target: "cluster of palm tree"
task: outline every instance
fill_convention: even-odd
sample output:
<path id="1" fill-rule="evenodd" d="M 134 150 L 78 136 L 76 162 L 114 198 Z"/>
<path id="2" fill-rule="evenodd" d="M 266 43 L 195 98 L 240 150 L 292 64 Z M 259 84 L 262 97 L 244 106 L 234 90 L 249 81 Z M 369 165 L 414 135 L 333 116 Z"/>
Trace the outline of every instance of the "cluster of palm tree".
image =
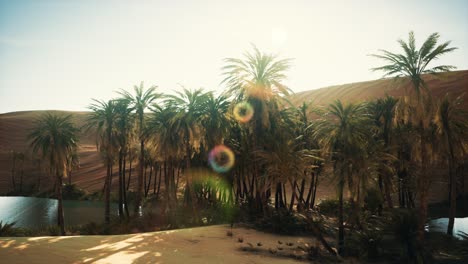
<path id="1" fill-rule="evenodd" d="M 271 210 L 302 211 L 314 208 L 318 184 L 327 173 L 336 182 L 339 203 L 338 226 L 338 251 L 343 252 L 345 231 L 344 199 L 349 199 L 353 212 L 346 222 L 360 226 L 360 212 L 368 189 L 377 188 L 383 195 L 387 208 L 394 208 L 393 196 L 398 196 L 399 207 L 414 207 L 417 194 L 422 229 L 427 215 L 428 189 L 431 181 L 430 168 L 446 162 L 450 177 L 450 223 L 448 232 L 452 233 L 456 196 L 456 168 L 465 154 L 467 117 L 459 98 L 453 99 L 448 96 L 440 100 L 432 97 L 422 75 L 451 70 L 451 66 L 427 67 L 431 61 L 455 49 L 449 47 L 450 41 L 437 46 L 439 34 L 432 34 L 418 51 L 415 46 L 414 34 L 410 33 L 408 43 L 399 41 L 405 53 L 398 54 L 385 51 L 375 56 L 389 63 L 375 69 L 411 82 L 413 89 L 407 96 L 396 98 L 389 96 L 368 102 L 348 104 L 338 100 L 326 107 L 315 106 L 310 101 L 294 107 L 287 99 L 290 91 L 284 83 L 290 60 L 263 53 L 255 48 L 241 59 L 227 58 L 222 69 L 226 90 L 219 96 L 201 89 L 183 89 L 173 95 L 159 94 L 155 86 L 145 89 L 142 84 L 134 87 L 134 94 L 122 90 L 118 93 L 120 97 L 107 101 L 94 100 L 86 127 L 97 132 L 97 144 L 107 171 L 104 186 L 106 206 L 105 221 L 110 222 L 110 197 L 114 167 L 118 167 L 118 201 L 120 218 L 129 217 L 127 195 L 130 188 L 137 193 L 133 213 L 138 214 L 145 196 L 151 195 L 150 190 L 153 183 L 153 194 L 164 202 L 168 211 L 179 204 L 191 207 L 196 217 L 198 207 L 215 203 L 232 204 L 246 204 L 260 213 Z M 76 138 L 69 119 L 48 115 L 38 123 L 38 128 L 31 135 L 34 144 L 49 161 L 58 180 L 62 178 L 71 164 L 67 160 L 74 152 Z M 217 145 L 224 145 L 235 153 L 235 165 L 227 172 L 209 172 L 219 178 L 200 181 L 197 170 L 208 167 L 208 153 Z M 239 121 L 233 112 L 238 104 L 249 105 L 253 114 L 250 120 Z M 138 159 L 137 185 L 131 185 L 132 165 Z M 53 122 L 64 126 L 59 134 L 55 133 Z M 162 179 L 164 196 L 159 196 Z M 179 201 L 178 193 L 183 194 L 183 200 Z"/>

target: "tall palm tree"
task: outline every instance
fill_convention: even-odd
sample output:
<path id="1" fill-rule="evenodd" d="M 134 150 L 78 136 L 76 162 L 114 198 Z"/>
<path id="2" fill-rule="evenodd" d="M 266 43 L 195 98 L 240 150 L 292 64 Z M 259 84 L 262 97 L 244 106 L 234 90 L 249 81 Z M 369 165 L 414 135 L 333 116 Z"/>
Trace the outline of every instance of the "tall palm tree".
<path id="1" fill-rule="evenodd" d="M 177 95 L 168 95 L 165 102 L 168 107 L 175 109 L 176 114 L 171 121 L 171 126 L 174 130 L 173 132 L 180 134 L 180 138 L 182 138 L 184 143 L 186 165 L 185 166 L 186 172 L 191 168 L 192 149 L 198 148 L 202 139 L 200 133 L 202 129 L 201 122 L 202 118 L 206 111 L 205 110 L 206 102 L 208 98 L 208 94 L 201 89 L 190 90 L 190 89 L 183 88 L 183 92 L 177 92 Z M 191 176 L 187 174 L 186 199 L 190 198 L 192 204 L 195 203 Z"/>
<path id="2" fill-rule="evenodd" d="M 449 47 L 450 41 L 438 45 L 440 34 L 434 33 L 427 38 L 419 49 L 416 48 L 416 43 L 414 33 L 410 31 L 407 43 L 400 39 L 398 42 L 403 50 L 402 54 L 381 50 L 381 54 L 374 54 L 373 56 L 383 60 L 388 64 L 379 67 L 373 68 L 372 71 L 383 71 L 387 77 L 407 77 L 412 85 L 412 91 L 414 95 L 410 97 L 412 99 L 411 106 L 414 110 L 411 118 L 414 123 L 417 124 L 420 135 L 420 151 L 421 175 L 418 179 L 419 198 L 420 200 L 419 207 L 418 240 L 421 245 L 424 238 L 424 228 L 427 214 L 429 179 L 427 176 L 429 161 L 427 135 L 427 131 L 433 117 L 433 103 L 432 97 L 424 80 L 421 75 L 429 73 L 432 74 L 449 71 L 456 68 L 450 65 L 441 65 L 429 67 L 430 63 L 445 54 L 452 52 L 458 48 L 454 47 Z"/>
<path id="3" fill-rule="evenodd" d="M 233 58 L 229 58 L 225 59 L 226 64 L 222 69 L 224 78 L 222 82 L 227 88 L 226 95 L 234 97 L 233 103 L 236 104 L 246 100 L 253 107 L 254 113 L 252 119 L 248 125 L 252 131 L 252 135 L 251 139 L 253 148 L 255 150 L 262 150 L 268 143 L 263 141 L 264 135 L 271 127 L 271 119 L 278 115 L 278 104 L 282 97 L 290 94 L 290 89 L 283 83 L 286 78 L 285 72 L 289 69 L 291 60 L 289 59 L 279 59 L 275 56 L 270 54 L 262 53 L 254 46 L 252 52 L 246 52 L 243 59 Z M 254 151 L 251 158 L 253 167 L 252 170 L 254 180 L 251 182 L 256 182 L 260 173 L 260 169 L 256 163 L 255 151 Z M 257 191 L 257 205 L 258 209 L 262 209 L 266 201 L 259 198 L 265 196 Z"/>
<path id="4" fill-rule="evenodd" d="M 338 219 L 339 221 L 338 250 L 341 255 L 344 249 L 343 200 L 343 195 L 345 183 L 350 181 L 352 176 L 352 168 L 358 166 L 355 162 L 355 155 L 361 151 L 369 139 L 369 131 L 370 119 L 367 113 L 367 106 L 364 104 L 352 104 L 344 105 L 339 100 L 329 105 L 328 112 L 319 120 L 313 124 L 313 135 L 330 155 L 333 166 L 334 174 L 338 181 L 339 211 Z"/>
<path id="5" fill-rule="evenodd" d="M 87 119 L 87 129 L 95 128 L 100 141 L 98 143 L 100 149 L 105 153 L 105 162 L 107 169 L 105 184 L 105 222 L 110 223 L 110 194 L 112 182 L 112 170 L 114 159 L 114 154 L 116 142 L 115 141 L 115 120 L 117 116 L 116 108 L 115 107 L 116 103 L 113 99 L 106 102 L 93 99 L 94 103 L 89 106 L 91 112 Z"/>
<path id="6" fill-rule="evenodd" d="M 50 167 L 50 170 L 56 178 L 57 184 L 57 189 L 58 209 L 57 220 L 62 235 L 65 235 L 64 220 L 62 193 L 62 179 L 67 176 L 69 169 L 68 157 L 76 150 L 77 146 L 78 138 L 77 134 L 79 130 L 74 126 L 71 120 L 71 115 L 63 116 L 55 114 L 46 113 L 36 122 L 32 131 L 28 136 L 34 153 L 40 153 L 43 159 L 47 160 Z"/>
<path id="7" fill-rule="evenodd" d="M 149 109 L 152 104 L 160 97 L 160 94 L 156 93 L 157 86 L 152 86 L 145 90 L 142 82 L 139 86 L 134 86 L 134 95 L 124 90 L 122 90 L 118 93 L 131 102 L 132 106 L 135 110 L 136 114 L 140 145 L 140 151 L 139 172 L 137 180 L 137 193 L 135 203 L 134 213 L 137 214 L 141 206 L 142 197 L 143 193 L 143 185 L 144 163 L 144 156 L 145 142 L 148 136 L 145 134 L 146 122 L 145 111 Z"/>
<path id="8" fill-rule="evenodd" d="M 289 95 L 292 91 L 282 82 L 287 78 L 285 73 L 290 67 L 291 59 L 279 59 L 275 56 L 270 54 L 262 53 L 254 45 L 253 52 L 244 52 L 244 59 L 230 58 L 225 59 L 226 64 L 222 69 L 224 78 L 222 82 L 227 86 L 226 94 L 229 96 L 233 95 L 235 97 L 234 104 L 246 100 L 254 106 L 254 122 L 265 127 L 269 127 L 269 110 L 267 104 L 268 101 L 276 101 L 281 96 Z"/>
<path id="9" fill-rule="evenodd" d="M 320 109 L 316 107 L 313 107 L 313 101 L 307 103 L 303 101 L 303 104 L 296 108 L 295 107 L 296 112 L 298 125 L 295 126 L 298 128 L 297 136 L 300 137 L 303 144 L 302 147 L 309 150 L 313 149 L 316 150 L 315 156 L 321 157 L 322 155 L 318 141 L 313 137 L 313 133 L 312 128 L 313 121 L 308 118 L 311 113 L 320 114 Z M 323 159 L 316 159 L 314 162 L 314 168 L 310 170 L 305 170 L 304 174 L 310 173 L 310 184 L 307 196 L 305 200 L 305 208 L 309 208 L 314 206 L 318 184 L 319 183 L 318 178 L 322 169 L 323 165 Z M 301 190 L 306 182 L 305 181 L 301 182 Z"/>
<path id="10" fill-rule="evenodd" d="M 115 126 L 119 152 L 118 156 L 119 176 L 119 189 L 118 193 L 119 197 L 119 216 L 122 220 L 124 212 L 124 206 L 127 216 L 129 215 L 128 210 L 128 205 L 126 200 L 125 171 L 125 166 L 124 162 L 129 148 L 129 143 L 132 130 L 133 119 L 134 117 L 132 113 L 134 109 L 130 107 L 130 101 L 125 99 L 117 99 L 115 107 L 116 115 Z"/>
<path id="11" fill-rule="evenodd" d="M 371 112 L 374 116 L 375 123 L 378 130 L 376 135 L 379 140 L 383 140 L 384 146 L 386 152 L 390 152 L 390 139 L 391 141 L 396 106 L 399 100 L 387 94 L 384 98 L 380 98 L 370 103 Z M 391 181 L 391 176 L 386 173 L 384 167 L 389 164 L 381 164 L 380 174 L 379 172 L 378 180 L 380 191 L 384 192 L 388 207 L 393 209 L 393 203 L 390 195 Z"/>
<path id="12" fill-rule="evenodd" d="M 448 163 L 449 171 L 449 179 L 450 185 L 449 193 L 450 200 L 449 221 L 447 230 L 447 234 L 453 235 L 453 231 L 456 206 L 456 175 L 455 171 L 457 158 L 462 157 L 466 153 L 468 124 L 468 112 L 464 109 L 462 97 L 460 96 L 453 100 L 450 99 L 448 93 L 441 101 L 438 108 L 436 119 L 437 128 L 441 136 Z"/>
<path id="13" fill-rule="evenodd" d="M 170 174 L 174 159 L 182 155 L 184 147 L 183 139 L 179 133 L 174 128 L 173 120 L 177 114 L 177 109 L 173 106 L 167 106 L 163 108 L 159 106 L 154 106 L 152 109 L 153 112 L 148 121 L 147 128 L 148 134 L 151 135 L 150 140 L 154 141 L 152 145 L 156 145 L 159 152 L 163 159 L 164 166 L 165 182 L 165 197 L 167 202 L 166 205 L 168 208 L 176 205 L 177 200 L 175 184 Z"/>

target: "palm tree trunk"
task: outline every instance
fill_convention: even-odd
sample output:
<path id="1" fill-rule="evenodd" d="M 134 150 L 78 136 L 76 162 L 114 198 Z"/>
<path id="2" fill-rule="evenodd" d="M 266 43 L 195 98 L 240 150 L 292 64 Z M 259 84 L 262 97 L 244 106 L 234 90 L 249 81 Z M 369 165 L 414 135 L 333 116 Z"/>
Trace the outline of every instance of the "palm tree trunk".
<path id="1" fill-rule="evenodd" d="M 304 199 L 305 183 L 305 179 L 302 179 L 301 183 L 301 187 L 299 193 L 298 204 L 302 205 L 300 207 L 301 209 L 305 209 L 304 205 L 305 203 Z"/>
<path id="2" fill-rule="evenodd" d="M 155 179 L 153 185 L 153 196 L 156 192 L 156 188 L 158 177 L 157 178 L 158 172 L 158 165 L 159 164 L 155 163 Z"/>
<path id="3" fill-rule="evenodd" d="M 126 171 L 126 159 L 127 155 L 126 152 L 123 156 L 123 160 L 122 177 L 123 184 L 122 186 L 123 200 L 123 204 L 127 218 L 129 218 L 129 214 L 127 196 L 127 190 L 125 182 L 126 182 L 126 175 L 125 177 Z"/>
<path id="4" fill-rule="evenodd" d="M 144 167 L 144 140 L 140 140 L 140 157 L 139 172 L 137 180 L 137 192 L 135 202 L 134 213 L 136 216 L 139 212 L 141 204 L 143 192 L 143 187 Z"/>
<path id="5" fill-rule="evenodd" d="M 127 181 L 126 190 L 129 191 L 130 183 L 131 183 L 132 167 L 132 159 L 130 159 L 129 166 L 129 176 Z"/>
<path id="6" fill-rule="evenodd" d="M 315 204 L 316 198 L 318 196 L 316 196 L 319 180 L 318 178 L 320 174 L 320 170 L 319 170 L 315 173 L 314 188 L 314 189 L 310 205 L 310 208 L 313 208 Z"/>
<path id="7" fill-rule="evenodd" d="M 118 193 L 119 201 L 118 208 L 119 216 L 120 220 L 122 220 L 124 216 L 123 207 L 123 194 L 124 190 L 123 175 L 123 153 L 121 149 L 119 152 L 118 171 L 118 182 L 119 184 L 118 189 L 119 187 Z"/>
<path id="8" fill-rule="evenodd" d="M 171 203 L 171 189 L 169 181 L 168 171 L 167 164 L 167 157 L 164 161 L 164 175 L 165 191 L 166 203 L 166 207 L 169 208 L 169 206 Z"/>
<path id="9" fill-rule="evenodd" d="M 452 143 L 450 139 L 450 134 L 448 134 L 447 137 L 448 145 L 450 154 L 448 158 L 449 167 L 450 187 L 450 200 L 449 219 L 447 231 L 448 236 L 449 235 L 453 235 L 453 229 L 455 220 L 456 208 L 456 199 L 457 195 L 456 190 L 457 183 L 456 179 L 454 160 L 455 160 L 454 155 Z"/>
<path id="10" fill-rule="evenodd" d="M 110 193 L 111 185 L 110 187 L 111 171 L 111 162 L 112 161 L 108 160 L 107 169 L 106 181 L 105 194 L 105 223 L 108 224 L 110 223 Z"/>
<path id="11" fill-rule="evenodd" d="M 288 204 L 287 206 L 287 201 L 286 186 L 284 182 L 282 185 L 283 197 L 282 199 L 284 204 L 284 208 L 287 208 Z"/>
<path id="12" fill-rule="evenodd" d="M 338 188 L 339 188 L 338 193 L 339 191 L 339 202 L 338 223 L 339 229 L 338 236 L 338 253 L 343 256 L 344 250 L 344 227 L 343 206 L 343 202 L 344 182 L 344 177 L 343 168 L 341 168 L 340 171 L 340 176 Z"/>
<path id="13" fill-rule="evenodd" d="M 417 232 L 418 243 L 421 248 L 424 242 L 425 226 L 427 216 L 428 200 L 428 196 L 427 192 L 429 177 L 427 169 L 428 163 L 427 150 L 426 143 L 422 121 L 421 120 L 420 127 L 421 151 L 421 175 L 419 175 L 418 180 L 419 196 L 420 200 L 419 207 L 419 218 Z"/>
<path id="14" fill-rule="evenodd" d="M 150 164 L 150 168 L 149 177 L 148 183 L 146 187 L 145 193 L 145 197 L 147 197 L 147 195 L 148 195 L 151 184 L 153 171 L 154 170 L 153 168 L 153 164 Z"/>
<path id="15" fill-rule="evenodd" d="M 60 176 L 58 170 L 56 173 L 57 180 L 58 182 L 56 191 L 57 191 L 58 206 L 57 217 L 58 225 L 60 228 L 61 235 L 64 236 L 65 234 L 64 218 L 63 205 L 62 186 L 62 177 Z"/>
<path id="16" fill-rule="evenodd" d="M 157 190 L 156 195 L 156 199 L 160 198 L 159 197 L 161 184 L 162 174 L 162 163 L 159 167 L 159 177 Z"/>
<path id="17" fill-rule="evenodd" d="M 148 164 L 145 164 L 144 172 L 143 183 L 143 193 L 147 192 L 146 191 L 147 185 L 147 176 Z M 145 196 L 146 198 L 146 195 Z"/>
<path id="18" fill-rule="evenodd" d="M 310 201 L 313 190 L 314 182 L 314 172 L 311 172 L 311 176 L 309 188 L 308 189 L 308 193 L 306 199 L 305 205 L 305 209 L 309 209 L 311 207 L 310 205 Z M 306 172 L 305 175 L 303 176 L 306 176 Z"/>
<path id="19" fill-rule="evenodd" d="M 291 198 L 290 202 L 289 211 L 292 212 L 295 201 L 296 191 L 296 184 L 297 184 L 296 180 L 293 181 L 295 182 L 291 184 L 292 188 Z"/>

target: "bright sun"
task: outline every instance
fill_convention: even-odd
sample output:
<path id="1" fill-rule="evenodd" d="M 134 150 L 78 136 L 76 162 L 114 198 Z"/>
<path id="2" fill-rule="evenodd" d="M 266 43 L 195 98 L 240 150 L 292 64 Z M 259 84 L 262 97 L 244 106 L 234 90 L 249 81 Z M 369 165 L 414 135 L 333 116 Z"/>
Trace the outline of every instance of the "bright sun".
<path id="1" fill-rule="evenodd" d="M 272 48 L 276 50 L 281 48 L 285 43 L 287 39 L 287 33 L 284 27 L 276 27 L 271 30 L 271 40 Z"/>

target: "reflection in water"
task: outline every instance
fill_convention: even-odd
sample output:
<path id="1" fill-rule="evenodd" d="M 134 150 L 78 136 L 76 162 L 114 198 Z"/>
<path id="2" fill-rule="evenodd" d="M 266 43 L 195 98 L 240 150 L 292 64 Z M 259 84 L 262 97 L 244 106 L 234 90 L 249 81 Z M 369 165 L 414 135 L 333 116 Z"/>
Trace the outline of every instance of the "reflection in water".
<path id="1" fill-rule="evenodd" d="M 427 229 L 431 231 L 438 232 L 443 232 L 443 233 L 447 232 L 448 220 L 448 218 L 437 218 L 439 219 L 434 219 L 430 221 L 429 222 L 428 227 Z M 468 233 L 468 217 L 464 217 L 466 218 L 455 218 L 454 228 L 453 232 L 456 237 L 461 238 L 459 232 L 463 232 Z"/>
<path id="2" fill-rule="evenodd" d="M 51 225 L 55 225 L 57 221 L 57 211 L 58 201 L 54 199 L 27 197 L 0 197 L 0 221 L 7 223 L 15 222 L 15 227 L 36 228 Z M 104 202 L 84 201 L 71 201 L 65 200 L 63 204 L 64 208 L 65 224 L 68 225 L 74 225 L 85 224 L 91 222 L 101 223 L 104 219 Z M 111 212 L 115 212 L 117 216 L 117 204 L 111 204 Z"/>

